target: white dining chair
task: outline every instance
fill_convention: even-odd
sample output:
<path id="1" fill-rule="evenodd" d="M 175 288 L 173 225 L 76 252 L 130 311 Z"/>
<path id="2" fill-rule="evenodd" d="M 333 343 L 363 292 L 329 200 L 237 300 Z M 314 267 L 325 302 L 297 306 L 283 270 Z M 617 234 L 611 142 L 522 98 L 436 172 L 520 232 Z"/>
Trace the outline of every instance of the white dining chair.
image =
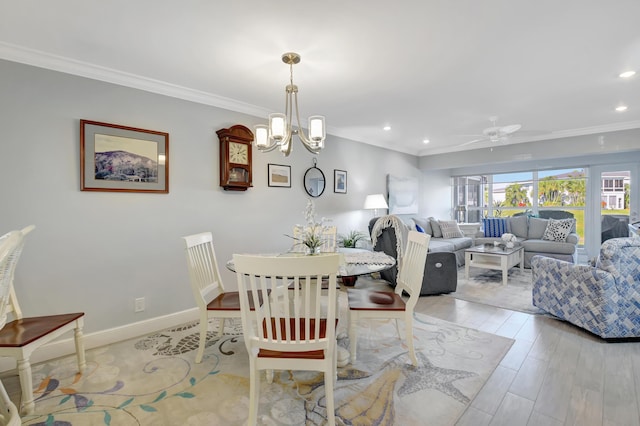
<path id="1" fill-rule="evenodd" d="M 323 253 L 332 253 L 337 251 L 337 226 L 324 226 L 322 236 L 323 241 L 320 250 Z"/>
<path id="2" fill-rule="evenodd" d="M 199 310 L 199 344 L 195 362 L 201 363 L 204 355 L 209 325 L 209 318 L 217 318 L 219 323 L 217 338 L 221 337 L 224 331 L 226 319 L 240 318 L 240 303 L 237 291 L 226 291 L 220 275 L 211 232 L 204 232 L 197 234 L 182 237 L 185 245 L 185 251 L 192 292 Z"/>
<path id="3" fill-rule="evenodd" d="M 328 425 L 335 426 L 334 383 L 337 375 L 335 330 L 337 325 L 336 280 L 339 263 L 339 254 L 322 254 L 314 256 L 301 256 L 273 257 L 235 254 L 233 258 L 238 282 L 245 344 L 249 355 L 250 373 L 250 396 L 248 425 L 256 425 L 259 404 L 260 370 L 307 370 L 324 372 L 324 377 Z M 288 299 L 290 309 L 282 309 L 281 301 L 267 295 L 290 281 L 295 283 L 292 290 L 284 294 Z M 322 281 L 322 277 L 329 277 L 328 295 L 321 300 L 321 286 L 316 284 Z M 251 311 L 251 302 L 261 308 Z"/>
<path id="4" fill-rule="evenodd" d="M 399 270 L 395 292 L 388 292 L 375 290 L 348 288 L 350 355 L 352 364 L 356 361 L 357 347 L 357 322 L 362 319 L 395 319 L 398 336 L 402 340 L 397 320 L 404 320 L 406 340 L 413 365 L 417 367 L 417 359 L 415 354 L 413 338 L 413 311 L 420 295 L 430 236 L 416 231 L 409 231 L 408 239 Z M 409 297 L 406 303 L 402 296 L 404 291 Z"/>
<path id="5" fill-rule="evenodd" d="M 0 357 L 10 357 L 16 359 L 22 394 L 21 414 L 32 414 L 35 408 L 35 403 L 33 393 L 30 357 L 35 350 L 66 333 L 73 331 L 79 373 L 83 373 L 86 367 L 82 330 L 84 323 L 84 313 L 81 312 L 32 317 L 23 317 L 16 295 L 14 287 L 14 273 L 24 245 L 24 237 L 36 227 L 32 225 L 21 230 L 11 231 L 0 238 Z M 13 315 L 13 320 L 7 323 L 8 315 Z"/>

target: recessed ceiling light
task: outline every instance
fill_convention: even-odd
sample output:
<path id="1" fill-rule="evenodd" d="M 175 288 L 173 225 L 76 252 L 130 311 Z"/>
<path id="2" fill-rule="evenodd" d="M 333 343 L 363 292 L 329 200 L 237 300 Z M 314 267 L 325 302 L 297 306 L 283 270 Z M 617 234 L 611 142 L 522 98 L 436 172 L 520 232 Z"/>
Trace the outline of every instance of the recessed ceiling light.
<path id="1" fill-rule="evenodd" d="M 383 130 L 388 131 L 392 128 L 388 125 L 387 125 L 383 127 Z"/>
<path id="2" fill-rule="evenodd" d="M 619 106 L 614 109 L 619 112 L 623 112 L 627 110 L 628 108 L 627 106 L 623 105 Z"/>
<path id="3" fill-rule="evenodd" d="M 428 144 L 430 142 L 429 139 L 424 139 L 423 142 L 424 144 Z"/>
<path id="4" fill-rule="evenodd" d="M 635 71 L 631 70 L 629 71 L 627 71 L 620 74 L 619 75 L 620 78 L 629 78 L 635 75 L 636 73 Z"/>

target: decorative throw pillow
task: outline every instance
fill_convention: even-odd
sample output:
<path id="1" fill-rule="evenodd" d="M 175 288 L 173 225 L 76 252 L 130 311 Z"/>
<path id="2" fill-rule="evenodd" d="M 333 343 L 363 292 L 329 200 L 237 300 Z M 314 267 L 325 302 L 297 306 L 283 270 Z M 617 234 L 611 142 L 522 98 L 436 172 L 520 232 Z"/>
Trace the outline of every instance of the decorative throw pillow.
<path id="1" fill-rule="evenodd" d="M 441 238 L 443 237 L 441 229 L 438 220 L 430 216 L 429 220 L 430 226 L 432 230 L 432 237 L 437 238 Z"/>
<path id="2" fill-rule="evenodd" d="M 464 237 L 464 235 L 459 228 L 457 222 L 452 220 L 453 221 L 438 221 L 444 239 L 445 238 L 459 238 Z"/>
<path id="3" fill-rule="evenodd" d="M 509 232 L 513 234 L 517 237 L 524 238 L 526 239 L 528 235 L 528 218 L 524 214 L 520 216 L 516 216 L 510 217 L 507 221 Z"/>
<path id="4" fill-rule="evenodd" d="M 417 231 L 423 233 L 425 233 L 424 229 L 421 226 L 416 223 L 415 226 Z"/>
<path id="5" fill-rule="evenodd" d="M 483 221 L 484 237 L 501 237 L 503 233 L 507 233 L 507 221 L 503 218 L 484 218 Z"/>
<path id="6" fill-rule="evenodd" d="M 431 228 L 429 219 L 423 218 L 413 217 L 412 219 L 416 226 L 420 226 L 422 230 L 421 232 L 423 232 L 427 234 L 432 235 L 432 231 L 433 232 Z"/>
<path id="7" fill-rule="evenodd" d="M 547 226 L 543 235 L 542 239 L 545 240 L 560 242 L 565 242 L 575 223 L 574 217 L 569 219 L 562 219 L 558 220 L 554 219 L 549 219 Z"/>

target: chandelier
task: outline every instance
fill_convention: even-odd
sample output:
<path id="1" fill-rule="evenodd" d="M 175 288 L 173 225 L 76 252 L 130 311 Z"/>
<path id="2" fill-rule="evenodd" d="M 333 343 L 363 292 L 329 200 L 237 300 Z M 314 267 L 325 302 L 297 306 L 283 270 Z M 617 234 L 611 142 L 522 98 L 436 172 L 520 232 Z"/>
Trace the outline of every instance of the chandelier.
<path id="1" fill-rule="evenodd" d="M 326 136 L 324 116 L 310 116 L 308 120 L 308 138 L 300 125 L 298 105 L 298 87 L 293 84 L 293 65 L 300 62 L 300 54 L 289 52 L 282 55 L 282 61 L 290 66 L 290 84 L 286 85 L 285 113 L 273 113 L 269 115 L 269 125 L 255 125 L 255 143 L 257 148 L 264 152 L 272 151 L 278 147 L 285 156 L 289 156 L 292 149 L 292 135 L 297 135 L 306 149 L 317 155 L 324 146 L 324 141 Z M 296 128 L 293 128 L 293 117 L 296 121 Z"/>

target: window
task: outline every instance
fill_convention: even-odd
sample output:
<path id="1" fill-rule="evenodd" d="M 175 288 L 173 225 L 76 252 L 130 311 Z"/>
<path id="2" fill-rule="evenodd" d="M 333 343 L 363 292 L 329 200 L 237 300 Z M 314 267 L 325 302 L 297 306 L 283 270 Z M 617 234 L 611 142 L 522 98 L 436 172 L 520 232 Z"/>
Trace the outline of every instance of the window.
<path id="1" fill-rule="evenodd" d="M 522 172 L 475 176 L 462 176 L 453 178 L 453 193 L 454 211 L 457 206 L 466 206 L 466 222 L 480 222 L 483 217 L 505 217 L 524 214 L 532 216 L 560 218 L 570 216 L 576 217 L 576 229 L 580 237 L 580 244 L 584 243 L 584 211 L 587 181 L 585 168 L 536 171 L 526 171 Z M 603 189 L 605 184 L 604 180 L 610 180 L 610 186 L 612 191 L 619 187 L 624 191 L 623 179 L 603 179 Z"/>

